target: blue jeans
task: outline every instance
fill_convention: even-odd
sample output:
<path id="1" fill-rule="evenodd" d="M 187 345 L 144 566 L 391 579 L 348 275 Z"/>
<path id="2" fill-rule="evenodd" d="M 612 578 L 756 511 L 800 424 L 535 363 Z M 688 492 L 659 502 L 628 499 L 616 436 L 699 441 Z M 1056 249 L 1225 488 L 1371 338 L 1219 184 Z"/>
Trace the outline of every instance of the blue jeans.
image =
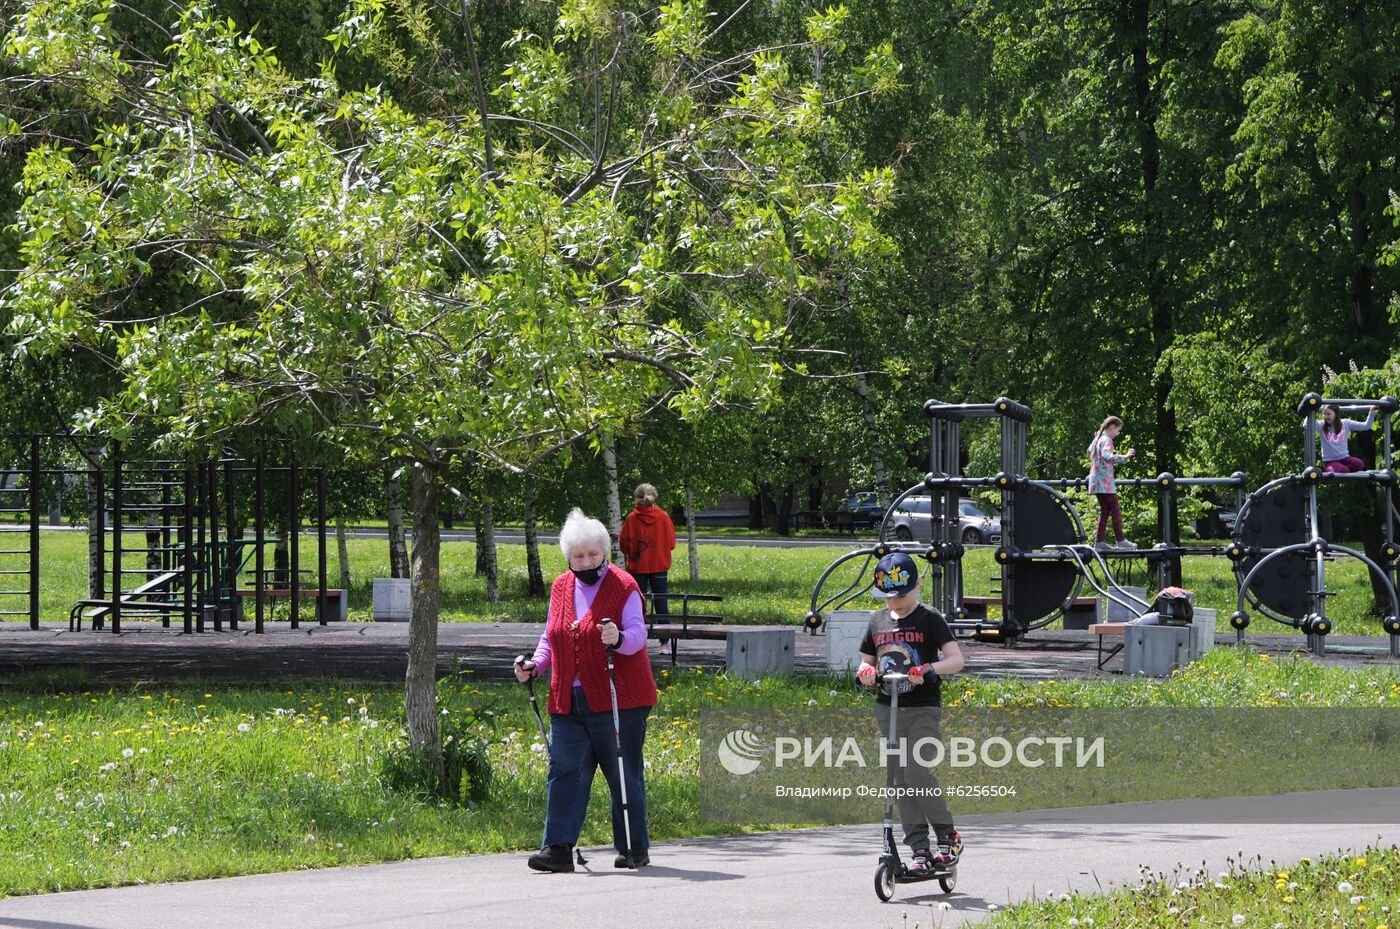
<path id="1" fill-rule="evenodd" d="M 542 846 L 559 844 L 576 845 L 586 813 L 595 771 L 601 765 L 612 795 L 612 823 L 614 846 L 619 854 L 625 854 L 627 844 L 634 855 L 650 849 L 646 821 L 645 783 L 642 752 L 650 706 L 619 710 L 619 719 L 630 824 L 630 844 L 623 841 L 627 837 L 617 776 L 617 750 L 610 705 L 595 711 L 588 706 L 582 686 L 574 686 L 572 693 L 572 710 L 568 715 L 551 714 L 551 749 L 547 790 L 547 810 Z"/>
<path id="2" fill-rule="evenodd" d="M 645 574 L 641 573 L 631 573 L 638 586 L 644 598 L 649 591 L 651 595 L 651 613 L 662 614 L 669 614 L 669 601 L 667 595 L 669 588 L 667 572 Z"/>

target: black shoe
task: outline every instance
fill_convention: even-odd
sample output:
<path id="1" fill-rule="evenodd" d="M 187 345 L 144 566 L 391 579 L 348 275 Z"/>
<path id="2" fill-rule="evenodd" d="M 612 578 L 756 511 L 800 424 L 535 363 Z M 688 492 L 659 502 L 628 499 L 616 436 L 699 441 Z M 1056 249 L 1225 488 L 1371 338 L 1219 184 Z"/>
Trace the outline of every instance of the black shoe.
<path id="1" fill-rule="evenodd" d="M 639 868 L 649 865 L 649 855 L 645 852 L 641 852 L 633 855 L 632 860 L 632 867 Z M 628 867 L 627 856 L 619 854 L 614 861 L 614 867 L 619 869 Z"/>
<path id="2" fill-rule="evenodd" d="M 536 871 L 555 873 L 574 872 L 573 847 L 566 844 L 555 844 L 543 848 L 528 859 L 527 863 L 529 868 Z"/>

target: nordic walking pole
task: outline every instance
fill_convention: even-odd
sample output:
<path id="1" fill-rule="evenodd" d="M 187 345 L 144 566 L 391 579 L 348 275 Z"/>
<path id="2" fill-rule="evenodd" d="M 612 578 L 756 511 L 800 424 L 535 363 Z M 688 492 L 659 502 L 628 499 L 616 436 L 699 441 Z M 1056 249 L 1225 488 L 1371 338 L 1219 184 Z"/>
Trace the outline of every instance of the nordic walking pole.
<path id="1" fill-rule="evenodd" d="M 530 676 L 525 682 L 527 686 L 530 700 L 543 742 L 546 747 L 546 755 L 550 755 L 552 750 L 551 743 L 545 728 L 534 687 L 534 666 L 529 669 Z M 516 668 L 523 671 L 523 667 L 527 660 L 524 655 L 518 655 L 514 662 Z M 580 849 L 575 845 L 575 856 L 579 865 L 584 865 L 588 862 L 582 855 Z"/>
<path id="2" fill-rule="evenodd" d="M 606 647 L 607 661 L 615 738 L 619 788 L 621 792 L 621 800 L 624 822 L 625 857 L 628 869 L 634 869 L 630 829 L 630 810 L 626 787 L 622 745 L 620 734 L 620 723 L 615 678 L 614 653 L 616 645 Z M 612 624 L 612 620 L 603 620 L 608 624 Z"/>
<path id="3" fill-rule="evenodd" d="M 529 669 L 530 676 L 525 682 L 528 688 L 530 701 L 536 718 L 541 736 L 546 748 L 547 754 L 551 748 L 550 741 L 544 725 L 536 694 L 534 688 L 534 668 Z M 516 668 L 524 670 L 523 665 L 529 660 L 523 655 L 518 655 L 515 660 L 514 664 Z"/>

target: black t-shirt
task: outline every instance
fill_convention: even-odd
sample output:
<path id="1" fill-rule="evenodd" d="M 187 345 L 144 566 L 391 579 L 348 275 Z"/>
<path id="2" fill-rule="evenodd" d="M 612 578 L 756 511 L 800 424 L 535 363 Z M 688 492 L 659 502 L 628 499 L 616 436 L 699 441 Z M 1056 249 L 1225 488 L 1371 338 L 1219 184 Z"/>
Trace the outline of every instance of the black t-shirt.
<path id="1" fill-rule="evenodd" d="M 892 672 L 906 672 L 912 667 L 938 661 L 938 650 L 955 639 L 952 632 L 940 613 L 920 603 L 913 611 L 897 620 L 893 619 L 887 607 L 871 612 L 866 634 L 860 645 L 861 654 L 876 656 L 876 667 L 881 675 Z M 917 687 L 907 680 L 898 682 L 900 706 L 941 706 L 940 679 L 931 673 L 925 676 L 923 684 Z M 890 704 L 888 688 L 882 681 L 879 685 L 878 703 Z"/>

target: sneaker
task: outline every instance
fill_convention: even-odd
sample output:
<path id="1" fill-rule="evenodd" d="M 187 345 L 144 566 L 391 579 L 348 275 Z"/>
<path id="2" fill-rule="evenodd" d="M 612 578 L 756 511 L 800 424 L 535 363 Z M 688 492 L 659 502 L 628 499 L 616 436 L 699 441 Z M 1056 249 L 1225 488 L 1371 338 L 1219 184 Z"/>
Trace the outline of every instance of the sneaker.
<path id="1" fill-rule="evenodd" d="M 941 869 L 949 868 L 957 863 L 960 857 L 963 847 L 960 833 L 955 831 L 951 835 L 938 838 L 938 850 L 933 859 L 933 864 Z"/>
<path id="2" fill-rule="evenodd" d="M 1099 541 L 1094 546 L 1097 551 L 1109 551 L 1113 550 L 1115 546 L 1113 544 L 1106 541 Z"/>
<path id="3" fill-rule="evenodd" d="M 632 866 L 636 868 L 646 867 L 650 862 L 648 852 L 641 852 L 633 855 Z M 628 867 L 627 856 L 620 854 L 615 858 L 614 865 L 615 868 L 622 869 Z"/>
<path id="4" fill-rule="evenodd" d="M 1130 540 L 1125 538 L 1117 542 L 1116 548 L 1120 550 L 1135 550 L 1139 547 Z"/>
<path id="5" fill-rule="evenodd" d="M 923 874 L 932 870 L 934 863 L 934 858 L 932 852 L 927 848 L 922 848 L 914 851 L 912 858 L 908 867 L 909 874 Z"/>
<path id="6" fill-rule="evenodd" d="M 528 859 L 527 864 L 529 868 L 536 871 L 552 873 L 565 873 L 574 871 L 573 850 L 572 846 L 567 844 L 555 844 L 543 848 Z"/>

